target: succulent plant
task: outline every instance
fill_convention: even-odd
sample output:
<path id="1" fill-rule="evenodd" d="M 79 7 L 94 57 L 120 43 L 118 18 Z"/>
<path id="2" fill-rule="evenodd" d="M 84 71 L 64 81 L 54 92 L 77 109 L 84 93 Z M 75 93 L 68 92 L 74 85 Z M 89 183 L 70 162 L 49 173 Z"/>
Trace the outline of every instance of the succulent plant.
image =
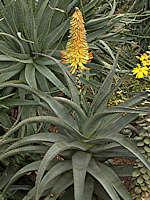
<path id="1" fill-rule="evenodd" d="M 120 157 L 135 158 L 135 156 L 141 160 L 144 165 L 150 169 L 149 163 L 130 140 L 118 132 L 125 127 L 140 114 L 148 113 L 148 109 L 138 109 L 132 107 L 149 97 L 149 92 L 144 92 L 120 104 L 111 108 L 107 108 L 108 99 L 113 92 L 112 87 L 113 78 L 115 69 L 113 68 L 105 80 L 95 96 L 93 102 L 89 102 L 82 96 L 82 101 L 77 102 L 61 97 L 53 97 L 47 94 L 22 84 L 12 84 L 4 83 L 0 87 L 16 87 L 28 90 L 38 97 L 43 104 L 51 114 L 42 116 L 30 117 L 20 122 L 5 133 L 1 140 L 3 141 L 1 145 L 9 144 L 9 147 L 5 149 L 0 156 L 0 160 L 4 160 L 11 156 L 21 155 L 27 153 L 44 155 L 36 160 L 26 165 L 10 178 L 3 191 L 5 193 L 13 187 L 13 183 L 21 177 L 30 172 L 37 172 L 35 185 L 30 190 L 27 195 L 24 196 L 24 200 L 34 199 L 38 200 L 41 196 L 50 199 L 59 199 L 92 200 L 96 197 L 100 197 L 106 199 L 120 200 L 121 199 L 128 200 L 132 199 L 119 177 L 124 174 L 128 175 L 132 171 L 132 167 L 123 172 L 121 167 L 112 165 L 112 158 Z M 22 138 L 17 137 L 17 141 L 10 140 L 16 137 L 20 128 L 30 123 L 38 123 L 40 126 L 38 133 Z M 45 124 L 53 124 L 58 129 L 58 133 L 44 131 Z M 144 180 L 148 181 L 146 175 L 137 180 L 142 184 Z M 137 193 L 141 192 L 139 187 L 136 190 Z M 72 95 L 74 91 L 72 87 Z"/>
<path id="2" fill-rule="evenodd" d="M 138 159 L 135 165 L 135 170 L 132 174 L 132 176 L 134 179 L 131 192 L 133 197 L 133 199 L 137 200 L 142 197 L 145 198 L 150 191 L 150 186 L 149 188 L 150 180 L 150 170 L 145 167 Z M 150 139 L 149 118 L 149 114 L 148 116 L 140 117 L 138 121 L 137 120 L 137 124 L 140 128 L 140 131 L 139 136 L 135 136 L 134 139 L 135 140 L 140 152 L 144 155 L 147 160 L 150 161 Z"/>

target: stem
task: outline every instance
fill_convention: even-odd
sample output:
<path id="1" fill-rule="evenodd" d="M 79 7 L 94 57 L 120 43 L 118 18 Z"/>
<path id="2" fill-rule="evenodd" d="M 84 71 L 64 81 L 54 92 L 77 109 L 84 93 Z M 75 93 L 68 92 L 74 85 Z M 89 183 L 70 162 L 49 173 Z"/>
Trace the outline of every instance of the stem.
<path id="1" fill-rule="evenodd" d="M 82 88 L 80 78 L 80 72 L 78 68 L 76 71 L 76 80 L 75 80 L 77 88 L 78 88 L 79 92 L 80 95 L 82 91 Z"/>

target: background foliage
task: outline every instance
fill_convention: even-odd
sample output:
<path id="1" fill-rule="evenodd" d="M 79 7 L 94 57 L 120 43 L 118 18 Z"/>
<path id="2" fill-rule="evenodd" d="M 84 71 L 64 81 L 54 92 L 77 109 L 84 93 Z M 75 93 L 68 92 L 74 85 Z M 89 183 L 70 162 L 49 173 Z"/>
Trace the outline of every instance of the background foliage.
<path id="1" fill-rule="evenodd" d="M 135 125 L 139 115 L 148 116 L 148 103 L 141 107 L 141 102 L 149 101 L 149 80 L 135 80 L 130 72 L 136 63 L 136 56 L 146 51 L 149 44 L 149 32 L 150 2 L 146 0 L 130 0 L 126 1 L 114 0 L 37 0 L 0 0 L 0 7 L 0 133 L 0 199 L 5 200 L 38 199 L 42 196 L 45 200 L 54 199 L 65 200 L 69 199 L 82 200 L 97 200 L 100 196 L 104 200 L 132 199 L 119 177 L 131 176 L 134 166 L 113 166 L 113 158 L 125 158 L 135 160 L 137 156 L 150 170 L 149 163 L 132 142 L 130 137 L 139 135 Z M 87 35 L 87 41 L 94 57 L 91 63 L 86 66 L 92 70 L 81 74 L 80 78 L 82 91 L 80 95 L 76 87 L 75 76 L 68 76 L 68 72 L 61 60 L 61 50 L 65 49 L 68 38 L 69 28 L 69 23 L 75 7 L 79 7 L 83 14 Z M 125 135 L 126 130 L 131 130 Z"/>

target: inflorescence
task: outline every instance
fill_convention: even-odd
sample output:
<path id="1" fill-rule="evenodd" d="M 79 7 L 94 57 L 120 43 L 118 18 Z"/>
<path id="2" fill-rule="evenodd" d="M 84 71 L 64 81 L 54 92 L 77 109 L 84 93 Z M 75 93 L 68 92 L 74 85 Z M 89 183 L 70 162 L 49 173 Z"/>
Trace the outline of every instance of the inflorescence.
<path id="1" fill-rule="evenodd" d="M 76 6 L 76 9 L 74 13 L 73 14 L 70 24 L 70 32 L 69 39 L 66 46 L 66 50 L 64 50 L 62 51 L 63 59 L 63 63 L 68 64 L 67 68 L 72 68 L 68 71 L 70 71 L 72 75 L 77 69 L 80 73 L 81 72 L 84 70 L 89 70 L 89 68 L 85 67 L 85 63 L 86 64 L 91 61 L 92 57 L 93 59 L 92 52 L 89 52 L 88 43 L 87 45 L 86 38 L 86 31 L 84 26 L 84 22 L 81 11 Z"/>

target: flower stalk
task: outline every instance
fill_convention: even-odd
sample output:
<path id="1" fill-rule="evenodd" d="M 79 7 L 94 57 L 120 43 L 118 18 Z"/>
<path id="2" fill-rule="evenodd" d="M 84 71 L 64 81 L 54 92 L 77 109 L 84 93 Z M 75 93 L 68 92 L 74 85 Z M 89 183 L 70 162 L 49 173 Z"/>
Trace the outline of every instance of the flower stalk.
<path id="1" fill-rule="evenodd" d="M 66 46 L 66 50 L 63 50 L 62 53 L 63 63 L 68 64 L 67 68 L 70 68 L 70 73 L 73 74 L 78 71 L 81 72 L 84 70 L 88 70 L 90 69 L 85 66 L 88 62 L 90 62 L 93 57 L 92 54 L 92 52 L 89 52 L 88 43 L 87 45 L 86 38 L 86 31 L 84 26 L 84 22 L 81 11 L 76 6 L 76 9 L 74 13 L 73 14 L 70 24 L 70 32 L 69 39 Z"/>

